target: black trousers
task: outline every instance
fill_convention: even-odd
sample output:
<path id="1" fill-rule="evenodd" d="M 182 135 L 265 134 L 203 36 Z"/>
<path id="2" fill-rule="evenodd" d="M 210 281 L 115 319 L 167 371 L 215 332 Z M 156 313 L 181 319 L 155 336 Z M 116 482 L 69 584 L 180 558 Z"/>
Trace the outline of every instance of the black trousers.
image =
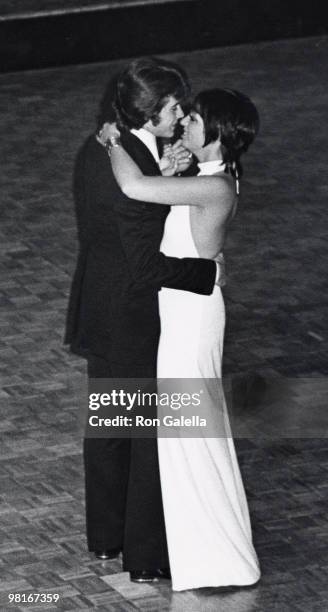
<path id="1" fill-rule="evenodd" d="M 128 571 L 145 569 L 150 570 L 169 567 L 165 530 L 156 439 L 97 439 L 85 438 L 84 443 L 84 453 L 86 496 L 86 516 L 88 545 L 90 551 L 120 548 L 123 552 L 123 570 Z M 93 378 L 127 377 L 126 367 L 118 364 L 109 364 L 107 360 L 96 356 L 90 356 L 88 360 L 88 377 Z M 139 366 L 130 376 L 150 378 L 155 376 L 153 366 Z"/>

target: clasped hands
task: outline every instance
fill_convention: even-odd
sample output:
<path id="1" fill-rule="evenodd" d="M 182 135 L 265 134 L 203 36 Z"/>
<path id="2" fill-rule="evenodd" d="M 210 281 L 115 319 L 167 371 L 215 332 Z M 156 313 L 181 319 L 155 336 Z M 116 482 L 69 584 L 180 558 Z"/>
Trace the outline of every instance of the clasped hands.
<path id="1" fill-rule="evenodd" d="M 159 167 L 163 176 L 172 176 L 175 174 L 183 172 L 188 169 L 191 163 L 192 159 L 192 153 L 182 145 L 182 140 L 180 139 L 173 144 L 168 144 L 164 145 L 163 151 L 163 155 L 159 163 Z"/>

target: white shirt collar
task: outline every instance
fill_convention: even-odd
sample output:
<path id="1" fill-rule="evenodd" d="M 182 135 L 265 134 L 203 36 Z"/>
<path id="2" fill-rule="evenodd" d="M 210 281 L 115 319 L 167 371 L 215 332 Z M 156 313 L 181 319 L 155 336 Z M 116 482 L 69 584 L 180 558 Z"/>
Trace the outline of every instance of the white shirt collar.
<path id="1" fill-rule="evenodd" d="M 199 170 L 198 176 L 203 175 L 211 175 L 215 174 L 219 172 L 224 172 L 225 168 L 225 163 L 221 160 L 210 160 L 212 161 L 202 162 L 198 163 Z"/>
<path id="2" fill-rule="evenodd" d="M 159 156 L 157 147 L 156 138 L 154 134 L 144 128 L 136 129 L 131 129 L 131 133 L 141 140 L 148 149 L 154 158 L 157 163 L 159 163 Z"/>

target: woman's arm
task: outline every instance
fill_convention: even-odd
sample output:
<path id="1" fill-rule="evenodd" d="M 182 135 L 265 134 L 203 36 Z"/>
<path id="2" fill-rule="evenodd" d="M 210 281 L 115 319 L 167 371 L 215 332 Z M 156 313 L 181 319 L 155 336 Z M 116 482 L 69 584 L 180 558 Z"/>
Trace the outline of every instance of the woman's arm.
<path id="1" fill-rule="evenodd" d="M 229 180 L 226 176 L 178 177 L 163 177 L 159 176 L 153 177 L 144 176 L 138 166 L 121 146 L 114 146 L 111 152 L 111 158 L 112 168 L 116 179 L 123 193 L 129 198 L 146 202 L 171 205 L 188 205 L 201 207 L 218 206 L 230 212 L 234 198 Z"/>

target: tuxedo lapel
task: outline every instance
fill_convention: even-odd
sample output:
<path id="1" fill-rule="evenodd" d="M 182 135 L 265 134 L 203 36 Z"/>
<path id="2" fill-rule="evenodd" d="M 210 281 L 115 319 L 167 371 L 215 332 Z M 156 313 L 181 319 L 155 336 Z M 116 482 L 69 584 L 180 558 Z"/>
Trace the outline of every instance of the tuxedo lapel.
<path id="1" fill-rule="evenodd" d="M 121 136 L 122 145 L 139 167 L 142 172 L 147 175 L 152 176 L 160 175 L 160 171 L 158 165 L 153 156 L 149 150 L 143 142 L 136 136 L 130 132 L 126 132 Z"/>

